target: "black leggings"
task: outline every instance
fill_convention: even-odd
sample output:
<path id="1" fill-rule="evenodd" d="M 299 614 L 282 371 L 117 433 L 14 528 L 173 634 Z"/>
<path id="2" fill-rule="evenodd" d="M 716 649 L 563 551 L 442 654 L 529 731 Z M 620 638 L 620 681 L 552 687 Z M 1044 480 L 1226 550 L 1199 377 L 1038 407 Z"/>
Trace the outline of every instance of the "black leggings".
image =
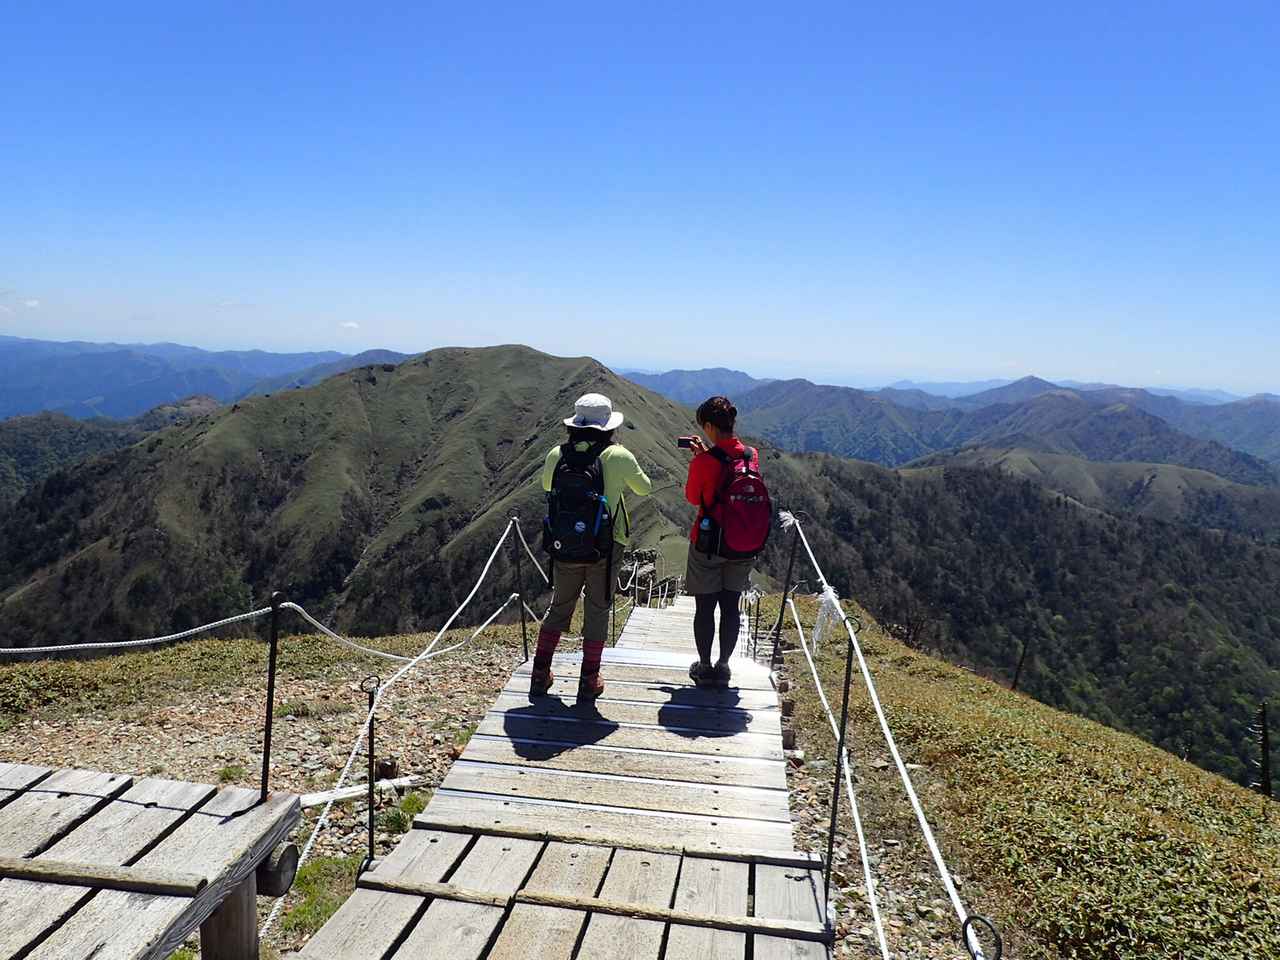
<path id="1" fill-rule="evenodd" d="M 739 599 L 740 592 L 722 591 L 714 594 L 695 595 L 696 609 L 694 624 L 695 641 L 701 662 L 710 664 L 712 647 L 715 634 L 715 610 L 718 604 L 720 611 L 720 660 L 727 660 L 732 656 L 738 640 L 740 625 Z"/>

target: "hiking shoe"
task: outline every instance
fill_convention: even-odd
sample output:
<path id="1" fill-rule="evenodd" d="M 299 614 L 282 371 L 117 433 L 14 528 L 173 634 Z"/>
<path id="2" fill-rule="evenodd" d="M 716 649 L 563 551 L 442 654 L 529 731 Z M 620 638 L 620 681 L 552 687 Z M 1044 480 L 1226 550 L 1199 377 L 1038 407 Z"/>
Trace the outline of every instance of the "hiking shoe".
<path id="1" fill-rule="evenodd" d="M 689 671 L 689 675 L 697 687 L 707 687 L 714 685 L 714 670 L 710 664 L 704 664 L 699 660 L 695 660 L 691 666 Z"/>
<path id="2" fill-rule="evenodd" d="M 599 672 L 592 674 L 585 674 L 580 677 L 578 691 L 578 699 L 594 699 L 600 696 L 605 690 L 605 685 L 602 680 Z"/>
<path id="3" fill-rule="evenodd" d="M 531 671 L 530 690 L 530 696 L 541 696 L 546 695 L 554 682 L 554 676 L 550 669 L 542 670 L 535 668 Z"/>
<path id="4" fill-rule="evenodd" d="M 716 663 L 712 671 L 713 681 L 716 687 L 724 688 L 728 687 L 732 676 L 732 671 L 727 661 L 721 660 Z"/>

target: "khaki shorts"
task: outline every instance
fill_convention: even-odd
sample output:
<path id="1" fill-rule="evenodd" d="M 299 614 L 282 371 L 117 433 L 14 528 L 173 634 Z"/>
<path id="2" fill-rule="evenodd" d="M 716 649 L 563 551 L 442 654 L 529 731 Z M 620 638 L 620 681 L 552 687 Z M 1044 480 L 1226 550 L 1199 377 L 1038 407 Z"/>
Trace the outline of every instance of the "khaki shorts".
<path id="1" fill-rule="evenodd" d="M 693 596 L 718 593 L 724 591 L 742 593 L 747 590 L 751 573 L 754 567 L 754 560 L 729 560 L 719 556 L 700 553 L 690 544 L 687 561 L 686 580 L 686 592 Z"/>
<path id="2" fill-rule="evenodd" d="M 605 558 L 591 564 L 554 562 L 554 590 L 553 599 L 542 623 L 542 631 L 562 633 L 568 629 L 580 595 L 584 598 L 584 614 L 583 637 L 586 642 L 605 642 L 609 637 L 609 611 L 624 552 L 624 545 L 615 543 L 612 562 L 612 576 L 609 575 L 609 561 Z"/>

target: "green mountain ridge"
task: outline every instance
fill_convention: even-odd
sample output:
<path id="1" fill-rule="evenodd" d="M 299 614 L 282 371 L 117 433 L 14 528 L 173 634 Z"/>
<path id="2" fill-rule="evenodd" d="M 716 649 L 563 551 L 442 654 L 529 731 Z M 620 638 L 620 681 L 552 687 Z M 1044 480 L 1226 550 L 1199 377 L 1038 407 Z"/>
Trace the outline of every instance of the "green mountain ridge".
<path id="1" fill-rule="evenodd" d="M 884 397 L 851 388 L 817 385 L 804 380 L 780 381 L 750 391 L 738 399 L 742 428 L 797 452 L 823 452 L 895 466 L 961 446 L 1019 446 L 1100 461 L 1169 463 L 1213 472 L 1240 483 L 1268 486 L 1280 486 L 1280 470 L 1252 455 L 1179 431 L 1163 418 L 1124 401 L 1102 403 L 1071 390 L 1052 388 L 1015 402 L 995 402 L 971 409 L 953 406 L 933 409 L 900 405 Z M 1014 390 L 1017 397 L 1041 387 L 1021 381 L 996 392 Z"/>
<path id="2" fill-rule="evenodd" d="M 435 627 L 469 590 L 512 510 L 535 543 L 542 504 L 535 477 L 577 395 L 592 389 L 608 393 L 629 419 L 621 435 L 656 481 L 656 496 L 633 504 L 637 546 L 661 546 L 678 565 L 692 511 L 681 497 L 687 457 L 673 439 L 691 429 L 691 411 L 619 378 L 589 358 L 554 358 L 523 347 L 437 350 L 388 369 L 378 364 L 339 374 L 314 387 L 255 397 L 152 434 L 137 444 L 47 477 L 0 520 L 0 642 L 12 646 L 158 635 L 247 609 L 276 588 L 349 633 L 380 635 Z M 896 470 L 819 454 L 790 454 L 764 444 L 765 471 L 778 506 L 806 513 L 810 538 L 839 589 L 925 645 L 991 676 L 1008 679 L 1027 645 L 1021 688 L 1043 700 L 1130 731 L 1238 780 L 1244 776 L 1248 717 L 1260 699 L 1280 692 L 1280 550 L 1229 533 L 1107 513 L 985 464 Z M 471 608 L 480 619 L 514 589 L 506 559 Z M 789 537 L 777 534 L 758 567 L 778 579 L 786 569 Z"/>

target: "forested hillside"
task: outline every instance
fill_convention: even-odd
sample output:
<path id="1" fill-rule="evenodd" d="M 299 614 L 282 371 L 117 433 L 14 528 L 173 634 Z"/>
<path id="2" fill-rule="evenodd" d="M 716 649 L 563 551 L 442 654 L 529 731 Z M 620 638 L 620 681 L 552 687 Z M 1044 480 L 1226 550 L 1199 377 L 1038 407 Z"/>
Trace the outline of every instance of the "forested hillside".
<path id="1" fill-rule="evenodd" d="M 826 456 L 772 456 L 767 463 L 779 500 L 810 515 L 809 536 L 841 591 L 864 602 L 881 621 L 950 658 L 1007 681 L 1027 644 L 1020 688 L 1049 703 L 1130 731 L 1237 781 L 1246 779 L 1246 758 L 1255 755 L 1246 730 L 1260 700 L 1280 694 L 1280 550 L 1231 534 L 1138 518 L 1124 519 L 1076 504 L 1033 483 L 991 469 L 955 467 L 894 471 Z M 776 572 L 785 565 L 786 539 L 778 538 L 769 549 L 769 567 Z"/>
<path id="2" fill-rule="evenodd" d="M 927 455 L 966 446 L 1012 446 L 1106 462 L 1149 462 L 1173 464 L 1212 472 L 1239 483 L 1272 486 L 1280 485 L 1280 470 L 1257 457 L 1219 443 L 1180 431 L 1160 416 L 1129 403 L 1053 387 L 1045 381 L 1023 381 L 991 392 L 981 405 L 923 404 L 917 398 L 901 405 L 885 396 L 843 387 L 817 385 L 804 380 L 790 380 L 754 389 L 737 399 L 743 429 L 796 452 L 826 452 L 896 467 Z"/>
<path id="3" fill-rule="evenodd" d="M 643 461 L 663 490 L 650 501 L 631 504 L 638 542 L 651 546 L 686 523 L 680 488 L 687 456 L 673 440 L 691 429 L 688 412 L 615 376 L 592 360 L 553 358 L 522 347 L 436 351 L 400 365 L 373 365 L 331 378 L 316 387 L 253 398 L 160 433 L 105 460 L 53 474 L 0 521 L 0 639 L 12 646 L 157 634 L 242 610 L 277 587 L 342 626 L 366 634 L 425 628 L 462 599 L 512 509 L 520 511 L 531 540 L 537 537 L 543 502 L 535 481 L 548 448 L 565 438 L 562 422 L 580 393 L 606 391 L 629 419 L 619 436 Z M 492 598 L 510 592 L 511 583 L 491 581 L 485 589 Z"/>
<path id="4" fill-rule="evenodd" d="M 620 439 L 634 450 L 660 489 L 648 502 L 632 501 L 638 543 L 680 557 L 690 516 L 681 489 L 687 457 L 673 438 L 691 430 L 691 412 L 620 379 L 590 359 L 557 359 L 523 347 L 436 351 L 400 364 L 363 367 L 311 387 L 254 398 L 165 430 L 90 463 L 50 475 L 0 522 L 0 641 L 10 645 L 128 638 L 163 633 L 246 609 L 277 588 L 349 632 L 376 634 L 430 628 L 466 594 L 511 510 L 518 510 L 532 539 L 543 508 L 536 478 L 547 449 L 564 436 L 560 421 L 583 391 L 602 390 L 628 415 Z M 1120 517 L 989 466 L 896 470 L 823 455 L 797 455 L 766 449 L 765 468 L 779 506 L 806 512 L 814 544 L 839 587 L 917 643 L 1007 682 L 1027 645 L 1021 688 L 1046 701 L 1134 732 L 1233 778 L 1243 779 L 1248 717 L 1261 698 L 1280 690 L 1280 551 L 1243 536 L 1141 517 Z M 784 575 L 788 542 L 779 532 L 760 566 L 777 581 Z M 512 590 L 509 569 L 485 585 L 481 608 Z"/>

